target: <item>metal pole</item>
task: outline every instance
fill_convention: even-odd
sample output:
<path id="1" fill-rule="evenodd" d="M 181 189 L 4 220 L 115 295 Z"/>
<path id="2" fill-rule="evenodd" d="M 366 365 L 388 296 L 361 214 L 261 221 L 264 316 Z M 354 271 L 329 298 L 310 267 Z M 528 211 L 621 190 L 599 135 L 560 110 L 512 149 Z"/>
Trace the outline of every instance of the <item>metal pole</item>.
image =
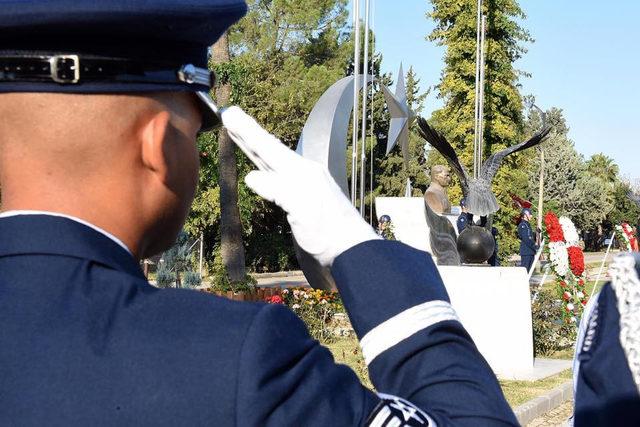
<path id="1" fill-rule="evenodd" d="M 360 57 L 360 13 L 359 8 L 360 4 L 360 0 L 353 0 L 354 30 L 354 79 L 353 83 L 354 87 L 353 98 L 354 109 L 353 107 L 352 150 L 351 190 L 351 200 L 354 207 L 356 203 L 357 180 L 358 174 L 357 175 L 358 129 L 358 122 L 359 102 L 358 98 L 359 90 L 358 86 Z"/>
<path id="2" fill-rule="evenodd" d="M 477 5 L 477 33 L 476 56 L 476 74 L 475 97 L 475 123 L 474 138 L 473 173 L 474 178 L 478 178 L 478 171 L 479 165 L 477 164 L 478 154 L 479 119 L 480 95 L 480 78 L 481 46 L 480 48 L 481 40 L 481 31 L 482 9 L 482 0 L 478 0 Z"/>
<path id="3" fill-rule="evenodd" d="M 200 240 L 200 245 L 199 264 L 199 274 L 202 279 L 203 263 L 203 251 L 204 247 L 203 238 L 203 233 L 201 233 Z"/>
<path id="4" fill-rule="evenodd" d="M 538 296 L 541 289 L 544 284 L 549 273 L 550 269 L 549 265 L 548 264 L 545 268 L 544 273 L 540 283 L 538 284 L 538 288 L 535 293 L 532 299 L 531 304 L 533 305 L 537 299 Z"/>
<path id="5" fill-rule="evenodd" d="M 485 83 L 485 56 L 486 22 L 486 17 L 482 16 L 481 41 L 481 50 L 480 89 L 479 87 L 480 95 L 479 118 L 478 157 L 477 166 L 479 178 L 480 171 L 483 160 L 484 130 L 484 105 Z"/>
<path id="6" fill-rule="evenodd" d="M 600 280 L 601 275 L 608 256 L 615 238 L 615 231 L 614 231 L 611 236 L 609 244 L 604 258 L 602 262 L 595 282 L 589 295 L 590 299 L 596 287 Z"/>
<path id="7" fill-rule="evenodd" d="M 363 218 L 366 210 L 365 201 L 366 156 L 367 123 L 367 97 L 368 93 L 367 86 L 367 74 L 369 58 L 369 26 L 370 4 L 370 0 L 365 0 L 365 26 L 364 49 L 363 81 L 362 100 L 362 118 L 361 129 L 362 141 L 361 145 L 360 178 L 360 213 Z"/>
<path id="8" fill-rule="evenodd" d="M 374 147 L 375 145 L 373 137 L 374 129 L 373 103 L 374 89 L 374 82 L 372 81 L 370 88 L 370 101 L 372 114 L 370 128 L 370 138 L 371 142 L 370 153 L 370 197 L 371 195 L 370 204 L 370 225 L 373 225 L 373 214 L 374 196 L 373 198 L 374 190 L 373 184 L 374 164 Z M 373 0 L 371 23 L 371 29 L 373 37 L 371 42 L 372 46 L 372 55 L 370 71 L 371 76 L 374 77 L 375 48 L 375 0 Z"/>
<path id="9" fill-rule="evenodd" d="M 544 150 L 540 147 L 540 163 L 539 186 L 539 193 L 537 226 L 537 233 L 538 237 L 541 238 L 538 230 L 542 230 L 543 210 L 544 183 L 544 161 L 545 163 L 544 154 Z"/>
<path id="10" fill-rule="evenodd" d="M 539 249 L 535 257 L 531 267 L 529 272 L 528 270 L 528 277 L 529 281 L 530 281 L 536 266 L 540 258 L 544 247 L 546 242 L 542 241 Z"/>

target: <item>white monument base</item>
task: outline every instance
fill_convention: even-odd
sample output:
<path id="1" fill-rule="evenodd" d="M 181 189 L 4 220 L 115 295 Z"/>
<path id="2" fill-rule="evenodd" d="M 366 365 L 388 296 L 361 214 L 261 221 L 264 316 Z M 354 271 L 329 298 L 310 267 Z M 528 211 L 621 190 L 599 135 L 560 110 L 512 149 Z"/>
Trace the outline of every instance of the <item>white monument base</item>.
<path id="1" fill-rule="evenodd" d="M 534 368 L 531 305 L 528 277 L 525 269 L 521 267 L 506 267 L 438 266 L 453 306 L 465 328 L 469 333 L 479 350 L 497 375 L 505 379 L 529 379 Z"/>
<path id="2" fill-rule="evenodd" d="M 440 272 L 455 310 L 480 351 L 496 374 L 505 379 L 519 379 L 526 380 L 534 377 L 533 338 L 530 295 L 528 277 L 525 269 L 521 267 L 492 267 L 486 266 L 437 266 Z M 396 239 L 423 251 L 430 252 L 429 232 L 423 198 L 419 197 L 376 197 L 376 213 L 378 217 L 385 214 L 391 217 Z M 455 225 L 456 215 L 447 215 L 448 219 Z"/>

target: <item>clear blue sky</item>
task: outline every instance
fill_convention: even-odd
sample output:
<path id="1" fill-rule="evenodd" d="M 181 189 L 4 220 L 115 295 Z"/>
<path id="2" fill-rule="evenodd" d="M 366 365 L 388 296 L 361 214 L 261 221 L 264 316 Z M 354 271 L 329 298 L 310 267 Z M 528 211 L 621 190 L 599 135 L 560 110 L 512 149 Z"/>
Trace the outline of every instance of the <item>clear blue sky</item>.
<path id="1" fill-rule="evenodd" d="M 563 109 L 570 129 L 570 136 L 579 151 L 586 157 L 598 152 L 603 152 L 614 159 L 621 169 L 622 174 L 634 180 L 640 179 L 640 27 L 636 22 L 640 13 L 640 0 L 621 0 L 609 3 L 593 0 L 571 1 L 541 0 L 520 0 L 520 5 L 528 17 L 522 23 L 536 41 L 526 46 L 529 51 L 515 66 L 530 73 L 533 77 L 521 79 L 523 95 L 533 94 L 542 108 L 558 107 Z M 425 89 L 438 83 L 443 64 L 443 49 L 424 39 L 432 29 L 434 23 L 424 16 L 431 7 L 429 0 L 404 0 L 397 2 L 374 0 L 376 5 L 374 23 L 378 44 L 376 49 L 384 54 L 383 69 L 396 75 L 401 60 L 406 70 L 412 65 L 421 79 L 421 87 Z M 433 95 L 427 102 L 425 116 L 441 104 Z"/>

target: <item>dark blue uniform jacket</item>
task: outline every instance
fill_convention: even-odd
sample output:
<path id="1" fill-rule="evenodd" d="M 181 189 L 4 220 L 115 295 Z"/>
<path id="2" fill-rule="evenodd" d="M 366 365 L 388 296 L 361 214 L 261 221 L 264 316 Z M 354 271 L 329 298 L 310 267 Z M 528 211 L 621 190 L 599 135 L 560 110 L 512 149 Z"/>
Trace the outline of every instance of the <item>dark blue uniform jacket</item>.
<path id="1" fill-rule="evenodd" d="M 147 283 L 136 261 L 121 247 L 106 236 L 73 220 L 40 215 L 0 218 L 0 425 L 53 426 L 83 425 L 336 426 L 385 425 L 392 421 L 389 403 L 361 385 L 349 368 L 335 364 L 329 351 L 310 338 L 303 323 L 286 306 L 235 302 L 196 291 L 156 289 Z M 394 241 L 371 241 L 352 248 L 335 260 L 332 271 L 368 360 L 370 375 L 377 391 L 406 398 L 429 415 L 429 425 L 493 426 L 517 424 L 495 377 L 448 304 L 448 297 L 434 264 L 426 254 Z M 404 407 L 402 424 L 418 419 L 414 411 Z"/>
<path id="2" fill-rule="evenodd" d="M 469 213 L 461 213 L 458 218 L 457 221 L 457 226 L 458 234 L 462 233 L 463 230 L 469 225 L 473 224 L 473 215 Z"/>
<path id="3" fill-rule="evenodd" d="M 528 221 L 522 220 L 519 224 L 517 229 L 518 233 L 518 237 L 520 240 L 520 256 L 534 256 L 537 252 L 538 248 L 535 242 L 535 238 L 530 224 Z"/>
<path id="4" fill-rule="evenodd" d="M 628 360 L 622 345 L 620 304 L 629 304 L 630 313 L 636 312 L 635 318 L 628 333 L 628 348 L 631 354 L 637 355 L 638 344 L 638 331 L 637 312 L 640 308 L 640 297 L 632 295 L 638 293 L 640 268 L 636 267 L 637 273 L 633 282 L 629 276 L 620 286 L 628 286 L 632 296 L 625 301 L 619 301 L 611 284 L 607 284 L 601 291 L 588 319 L 576 356 L 580 366 L 574 374 L 576 378 L 576 386 L 574 424 L 576 427 L 589 426 L 640 426 L 640 397 L 630 369 L 635 359 Z M 636 371 L 640 368 L 636 365 Z"/>

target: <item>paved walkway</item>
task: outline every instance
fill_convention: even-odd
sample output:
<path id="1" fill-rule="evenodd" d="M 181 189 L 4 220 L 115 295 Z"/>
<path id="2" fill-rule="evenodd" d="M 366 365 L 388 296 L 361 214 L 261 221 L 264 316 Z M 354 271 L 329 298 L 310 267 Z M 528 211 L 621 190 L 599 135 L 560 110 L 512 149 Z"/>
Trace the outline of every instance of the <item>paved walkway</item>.
<path id="1" fill-rule="evenodd" d="M 277 273 L 261 275 L 256 275 L 258 286 L 265 287 L 305 287 L 309 286 L 307 281 L 302 272 L 283 272 L 281 273 Z"/>
<path id="2" fill-rule="evenodd" d="M 535 419 L 526 425 L 526 427 L 536 427 L 559 426 L 565 426 L 568 419 L 571 416 L 573 408 L 573 400 L 564 403 L 558 407 L 550 411 L 544 415 L 540 417 Z"/>
<path id="3" fill-rule="evenodd" d="M 307 287 L 308 283 L 301 271 L 292 271 L 290 272 L 285 272 L 262 274 L 255 275 L 259 286 L 268 287 Z M 585 253 L 585 263 L 590 264 L 601 263 L 605 256 L 605 252 L 596 252 L 594 253 Z M 533 275 L 531 283 L 536 284 L 540 282 L 542 275 Z M 610 253 L 606 262 L 607 264 L 620 252 L 616 251 Z M 589 271 L 591 277 L 595 280 L 599 266 Z M 553 276 L 548 276 L 547 281 L 553 280 Z M 605 281 L 605 273 L 601 279 Z M 606 265 L 605 270 L 606 273 Z"/>

